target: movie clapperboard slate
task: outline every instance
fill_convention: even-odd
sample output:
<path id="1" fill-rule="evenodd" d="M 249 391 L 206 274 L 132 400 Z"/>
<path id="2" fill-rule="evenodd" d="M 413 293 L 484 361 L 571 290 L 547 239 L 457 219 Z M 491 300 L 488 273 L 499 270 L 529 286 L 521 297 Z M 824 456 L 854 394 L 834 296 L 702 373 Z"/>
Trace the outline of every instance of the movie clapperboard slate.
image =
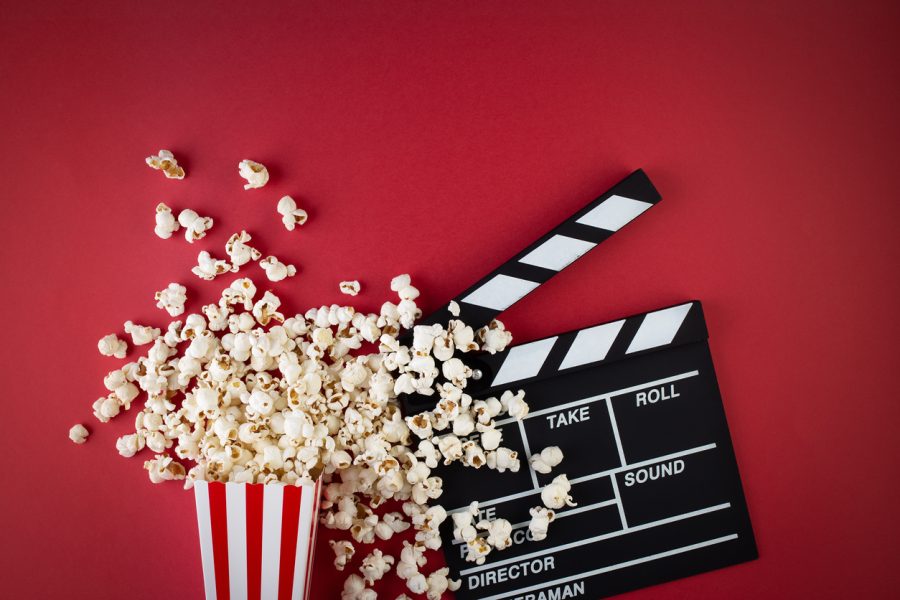
<path id="1" fill-rule="evenodd" d="M 452 541 L 452 518 L 444 522 L 445 556 L 452 575 L 462 579 L 462 588 L 454 594 L 461 600 L 549 600 L 603 597 L 754 559 L 757 551 L 707 340 L 708 334 L 700 302 L 693 301 L 511 347 L 501 353 L 459 356 L 482 376 L 470 381 L 466 391 L 476 399 L 499 395 L 505 390 L 525 390 L 530 412 L 521 422 L 507 417 L 496 422 L 503 433 L 502 445 L 518 451 L 522 466 L 518 473 L 466 468 L 456 463 L 436 470 L 444 479 L 441 503 L 450 513 L 466 509 L 471 501 L 478 499 L 482 518 L 505 518 L 513 524 L 513 545 L 504 551 L 493 551 L 482 565 L 464 561 L 464 544 Z M 640 169 L 456 298 L 463 322 L 480 327 L 661 200 L 648 177 Z M 529 508 L 541 505 L 540 489 L 561 472 L 569 477 L 576 506 L 558 510 L 545 540 L 535 542 L 528 537 Z M 530 469 L 528 457 L 553 444 L 564 452 L 563 463 L 546 476 Z M 412 396 L 403 399 L 408 415 L 433 407 L 434 399 Z M 425 319 L 423 323 L 447 322 L 452 317 L 445 309 Z"/>

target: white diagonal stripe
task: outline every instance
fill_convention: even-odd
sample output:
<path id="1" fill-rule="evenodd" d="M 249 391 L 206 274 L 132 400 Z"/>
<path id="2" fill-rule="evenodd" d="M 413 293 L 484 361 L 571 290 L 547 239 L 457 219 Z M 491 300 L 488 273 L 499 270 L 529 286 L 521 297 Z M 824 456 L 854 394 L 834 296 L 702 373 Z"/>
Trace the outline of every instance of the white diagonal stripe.
<path id="1" fill-rule="evenodd" d="M 645 317 L 626 351 L 627 354 L 664 345 L 671 343 L 691 308 L 692 303 L 685 304 L 649 313 Z"/>
<path id="2" fill-rule="evenodd" d="M 461 299 L 462 302 L 502 311 L 510 306 L 540 285 L 539 283 L 505 275 L 499 274 L 480 287 Z"/>
<path id="3" fill-rule="evenodd" d="M 205 593 L 206 600 L 216 600 L 217 596 L 215 582 L 215 576 L 209 502 L 208 487 L 208 481 L 195 481 L 194 486 L 194 491 L 197 515 Z"/>
<path id="4" fill-rule="evenodd" d="M 584 329 L 578 332 L 574 340 L 561 364 L 559 369 L 565 369 L 603 360 L 606 356 L 612 344 L 621 330 L 625 320 L 621 320 Z"/>
<path id="5" fill-rule="evenodd" d="M 231 598 L 247 598 L 247 555 L 246 532 L 246 491 L 245 484 L 235 483 L 226 483 L 226 509 L 229 577 Z"/>
<path id="6" fill-rule="evenodd" d="M 615 232 L 651 207 L 650 203 L 632 199 L 617 195 L 613 195 L 575 221 L 582 224 Z"/>
<path id="7" fill-rule="evenodd" d="M 292 600 L 304 600 L 306 582 L 307 564 L 309 556 L 312 521 L 317 512 L 317 508 L 315 500 L 315 484 L 301 486 L 301 501 L 295 558 Z"/>
<path id="8" fill-rule="evenodd" d="M 261 600 L 278 600 L 278 589 L 280 560 L 281 526 L 283 506 L 283 486 L 276 484 L 268 484 L 263 486 L 263 525 L 262 548 L 261 585 Z"/>
<path id="9" fill-rule="evenodd" d="M 508 353 L 492 383 L 495 386 L 523 379 L 537 375 L 558 337 L 553 337 L 513 347 Z"/>
<path id="10" fill-rule="evenodd" d="M 562 235 L 555 235 L 527 254 L 519 262 L 556 271 L 560 271 L 593 248 L 597 244 Z"/>

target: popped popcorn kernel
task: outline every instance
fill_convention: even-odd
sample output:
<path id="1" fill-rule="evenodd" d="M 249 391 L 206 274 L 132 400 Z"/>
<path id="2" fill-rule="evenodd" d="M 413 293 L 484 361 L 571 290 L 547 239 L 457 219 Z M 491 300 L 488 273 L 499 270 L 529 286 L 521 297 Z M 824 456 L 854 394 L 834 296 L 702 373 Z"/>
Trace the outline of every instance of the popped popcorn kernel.
<path id="1" fill-rule="evenodd" d="M 179 179 L 183 179 L 185 175 L 184 169 L 180 167 L 172 152 L 168 150 L 160 150 L 157 155 L 147 157 L 145 161 L 147 165 L 156 170 L 160 170 L 165 174 L 166 178 Z"/>
<path id="2" fill-rule="evenodd" d="M 265 166 L 259 163 L 245 159 L 240 162 L 238 166 L 240 176 L 246 180 L 247 184 L 243 185 L 245 190 L 260 188 L 266 185 L 270 176 Z"/>
<path id="3" fill-rule="evenodd" d="M 98 349 L 101 355 L 106 356 L 111 356 L 120 359 L 124 358 L 127 353 L 127 343 L 119 338 L 114 334 L 108 334 L 99 340 L 98 345 Z"/>
<path id="4" fill-rule="evenodd" d="M 360 283 L 355 280 L 351 281 L 344 281 L 340 282 L 339 286 L 341 293 L 352 296 L 358 295 L 361 289 Z"/>
<path id="5" fill-rule="evenodd" d="M 68 435 L 70 440 L 76 444 L 81 444 L 85 443 L 89 435 L 89 431 L 81 424 L 76 424 L 70 428 Z"/>
<path id="6" fill-rule="evenodd" d="M 290 196 L 285 195 L 279 201 L 276 210 L 282 217 L 282 222 L 288 231 L 293 231 L 297 225 L 304 225 L 308 218 L 307 212 L 297 207 L 295 200 Z"/>
<path id="7" fill-rule="evenodd" d="M 287 264 L 280 262 L 275 256 L 268 256 L 257 263 L 265 272 L 268 279 L 274 282 L 281 281 L 289 277 L 293 277 L 298 272 L 294 265 Z"/>
<path id="8" fill-rule="evenodd" d="M 223 274 L 232 272 L 236 272 L 238 268 L 232 265 L 229 261 L 213 258 L 208 251 L 201 251 L 198 255 L 198 265 L 191 269 L 192 273 L 203 280 L 210 281 Z"/>
<path id="9" fill-rule="evenodd" d="M 533 507 L 529 510 L 531 517 L 528 527 L 531 536 L 534 541 L 541 541 L 546 539 L 549 526 L 549 523 L 553 521 L 555 517 L 554 511 L 544 507 L 540 506 L 538 507 Z"/>
<path id="10" fill-rule="evenodd" d="M 170 283 L 166 288 L 155 293 L 154 297 L 157 301 L 157 307 L 165 310 L 171 316 L 178 316 L 184 312 L 184 305 L 186 301 L 186 288 L 180 284 L 174 283 Z"/>
<path id="11" fill-rule="evenodd" d="M 355 548 L 351 542 L 344 540 L 341 541 L 329 540 L 329 543 L 335 555 L 333 563 L 335 567 L 338 571 L 343 571 L 347 564 L 353 557 L 355 553 Z"/>
<path id="12" fill-rule="evenodd" d="M 236 271 L 241 266 L 251 261 L 258 261 L 262 255 L 260 251 L 252 247 L 248 244 L 252 239 L 251 235 L 242 230 L 241 232 L 233 234 L 226 243 L 226 251 Z"/>
<path id="13" fill-rule="evenodd" d="M 563 459 L 563 454 L 560 448 L 556 446 L 551 446 L 544 448 L 540 453 L 530 456 L 530 462 L 531 466 L 536 472 L 544 474 L 549 474 L 553 468 L 559 465 Z"/>
<path id="14" fill-rule="evenodd" d="M 154 233 L 162 239 L 169 239 L 176 232 L 180 229 L 180 225 L 174 216 L 171 209 L 164 203 L 159 203 L 156 208 L 155 217 L 155 224 Z"/>
<path id="15" fill-rule="evenodd" d="M 185 237 L 188 242 L 192 243 L 205 237 L 207 232 L 213 225 L 213 219 L 209 217 L 201 217 L 194 211 L 190 209 L 185 209 L 180 212 L 178 216 L 178 222 L 185 231 Z"/>
<path id="16" fill-rule="evenodd" d="M 550 509 L 559 509 L 565 506 L 577 506 L 569 492 L 571 489 L 571 485 L 565 474 L 558 476 L 549 484 L 542 489 L 541 494 L 543 505 Z"/>

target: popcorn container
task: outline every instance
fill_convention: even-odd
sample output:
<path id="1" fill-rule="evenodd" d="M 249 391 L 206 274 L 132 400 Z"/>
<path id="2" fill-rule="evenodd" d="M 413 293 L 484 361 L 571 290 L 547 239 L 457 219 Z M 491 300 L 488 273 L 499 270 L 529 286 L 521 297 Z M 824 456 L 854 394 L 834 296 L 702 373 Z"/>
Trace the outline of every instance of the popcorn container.
<path id="1" fill-rule="evenodd" d="M 276 484 L 247 484 L 197 481 L 194 486 L 206 600 L 306 600 L 310 598 L 310 584 L 318 520 L 317 516 L 320 496 L 320 483 L 299 486 Z"/>

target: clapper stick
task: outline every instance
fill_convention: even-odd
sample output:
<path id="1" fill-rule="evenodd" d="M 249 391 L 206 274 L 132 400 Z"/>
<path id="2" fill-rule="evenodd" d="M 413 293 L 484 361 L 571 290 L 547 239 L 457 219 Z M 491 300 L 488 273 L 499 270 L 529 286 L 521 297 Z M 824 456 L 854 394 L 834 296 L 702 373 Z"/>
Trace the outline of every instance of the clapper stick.
<path id="1" fill-rule="evenodd" d="M 419 325 L 446 324 L 452 319 L 457 318 L 476 329 L 486 325 L 498 315 L 659 202 L 662 198 L 644 171 L 639 168 L 603 194 L 581 209 L 455 298 L 460 308 L 460 316 L 454 317 L 445 306 L 420 321 Z M 401 401 L 406 414 L 418 413 L 433 407 L 433 398 L 414 394 L 402 396 Z"/>
<path id="2" fill-rule="evenodd" d="M 661 200 L 661 197 L 643 170 L 638 169 L 600 196 L 459 295 L 454 299 L 460 306 L 460 317 L 453 317 L 445 307 L 421 320 L 419 324 L 426 325 L 437 323 L 446 324 L 450 319 L 457 318 L 476 329 L 486 325 L 498 315 L 629 223 Z"/>

